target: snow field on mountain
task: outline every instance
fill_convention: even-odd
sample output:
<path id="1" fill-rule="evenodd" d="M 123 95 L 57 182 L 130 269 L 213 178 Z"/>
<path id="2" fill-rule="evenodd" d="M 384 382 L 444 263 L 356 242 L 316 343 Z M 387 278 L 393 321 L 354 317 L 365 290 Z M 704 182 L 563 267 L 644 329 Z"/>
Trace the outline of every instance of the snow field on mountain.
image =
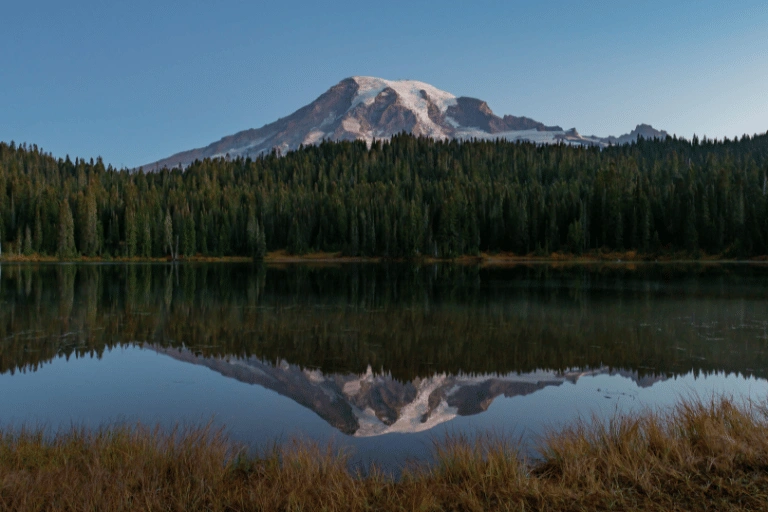
<path id="1" fill-rule="evenodd" d="M 428 102 L 422 97 L 421 90 L 425 91 L 430 100 L 437 106 L 441 113 L 445 113 L 448 107 L 457 104 L 456 96 L 436 88 L 427 83 L 411 80 L 401 80 L 393 81 L 372 77 L 352 77 L 359 85 L 358 92 L 351 105 L 350 110 L 362 103 L 369 105 L 373 103 L 378 95 L 386 88 L 391 88 L 397 93 L 400 104 L 413 112 L 425 132 L 421 134 L 439 138 L 447 138 L 447 135 L 442 128 L 433 122 L 428 115 Z"/>

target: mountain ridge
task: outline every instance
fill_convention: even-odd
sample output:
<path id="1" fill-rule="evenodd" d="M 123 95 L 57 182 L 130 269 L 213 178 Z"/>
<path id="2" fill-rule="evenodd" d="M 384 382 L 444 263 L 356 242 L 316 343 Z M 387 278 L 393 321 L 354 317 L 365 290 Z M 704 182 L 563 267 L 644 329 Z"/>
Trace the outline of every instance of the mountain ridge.
<path id="1" fill-rule="evenodd" d="M 646 124 L 639 124 L 630 133 L 615 137 L 582 136 L 575 129 L 565 130 L 557 125 L 549 126 L 528 117 L 511 115 L 497 116 L 485 101 L 470 97 L 458 97 L 424 82 L 413 80 L 393 80 L 364 76 L 353 76 L 337 83 L 312 102 L 289 115 L 259 128 L 247 129 L 225 137 L 204 147 L 183 151 L 144 166 L 148 170 L 155 170 L 165 167 L 185 167 L 198 159 L 222 157 L 254 157 L 274 151 L 279 154 L 323 141 L 364 140 L 369 144 L 375 139 L 387 139 L 400 132 L 440 139 L 500 139 L 547 144 L 561 143 L 604 147 L 609 145 L 630 143 L 641 136 L 645 138 L 665 138 L 668 132 L 657 130 Z"/>

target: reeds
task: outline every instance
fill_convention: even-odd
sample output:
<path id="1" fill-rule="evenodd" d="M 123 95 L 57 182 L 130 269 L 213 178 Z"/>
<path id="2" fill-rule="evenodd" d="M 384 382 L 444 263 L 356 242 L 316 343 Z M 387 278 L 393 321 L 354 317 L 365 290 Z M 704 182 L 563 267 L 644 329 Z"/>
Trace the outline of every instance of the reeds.
<path id="1" fill-rule="evenodd" d="M 693 398 L 683 402 L 670 412 L 619 415 L 608 421 L 585 421 L 546 436 L 535 459 L 521 460 L 511 444 L 488 436 L 472 440 L 457 436 L 435 444 L 435 464 L 409 469 L 396 480 L 371 467 L 363 474 L 351 474 L 345 453 L 296 441 L 253 457 L 211 427 L 166 430 L 124 426 L 97 430 L 73 429 L 48 436 L 40 429 L 0 432 L 0 510 L 43 510 L 405 510 L 768 510 L 768 414 L 765 407 L 720 397 L 707 402 Z"/>

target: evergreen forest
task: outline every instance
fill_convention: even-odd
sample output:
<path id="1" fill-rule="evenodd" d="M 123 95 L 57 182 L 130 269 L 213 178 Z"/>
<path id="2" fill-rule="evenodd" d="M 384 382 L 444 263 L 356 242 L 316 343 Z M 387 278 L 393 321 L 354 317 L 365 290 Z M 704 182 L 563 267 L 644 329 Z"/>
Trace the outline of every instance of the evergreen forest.
<path id="1" fill-rule="evenodd" d="M 667 138 L 605 148 L 495 141 L 440 141 L 400 134 L 388 141 L 326 142 L 281 155 L 273 154 L 251 159 L 220 158 L 197 161 L 185 169 L 164 169 L 154 172 L 116 170 L 99 159 L 56 159 L 35 145 L 0 143 L 0 252 L 10 254 L 102 257 L 237 256 L 261 258 L 269 251 L 284 249 L 295 255 L 315 251 L 339 252 L 349 256 L 379 256 L 389 258 L 432 257 L 447 258 L 484 252 L 547 255 L 553 252 L 636 251 L 640 254 L 686 253 L 693 256 L 708 254 L 742 258 L 766 254 L 768 246 L 768 134 L 721 140 Z"/>

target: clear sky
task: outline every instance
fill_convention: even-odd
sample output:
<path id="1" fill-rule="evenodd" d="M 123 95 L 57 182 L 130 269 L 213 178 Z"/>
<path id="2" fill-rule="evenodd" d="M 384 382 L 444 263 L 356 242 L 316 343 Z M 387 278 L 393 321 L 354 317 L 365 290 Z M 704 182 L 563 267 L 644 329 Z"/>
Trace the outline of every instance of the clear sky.
<path id="1" fill-rule="evenodd" d="M 116 167 L 141 165 L 193 147 L 200 147 L 240 130 L 260 127 L 307 104 L 343 78 L 355 75 L 417 79 L 456 94 L 484 99 L 497 114 L 525 115 L 545 123 L 577 128 L 582 134 L 621 135 L 643 122 L 685 137 L 695 134 L 720 138 L 768 131 L 768 4 L 767 0 L 715 1 L 569 1 L 425 2 L 390 0 L 385 2 L 249 1 L 40 1 L 7 2 L 0 8 L 2 61 L 0 68 L 0 140 L 35 143 L 57 156 L 101 157 Z"/>

